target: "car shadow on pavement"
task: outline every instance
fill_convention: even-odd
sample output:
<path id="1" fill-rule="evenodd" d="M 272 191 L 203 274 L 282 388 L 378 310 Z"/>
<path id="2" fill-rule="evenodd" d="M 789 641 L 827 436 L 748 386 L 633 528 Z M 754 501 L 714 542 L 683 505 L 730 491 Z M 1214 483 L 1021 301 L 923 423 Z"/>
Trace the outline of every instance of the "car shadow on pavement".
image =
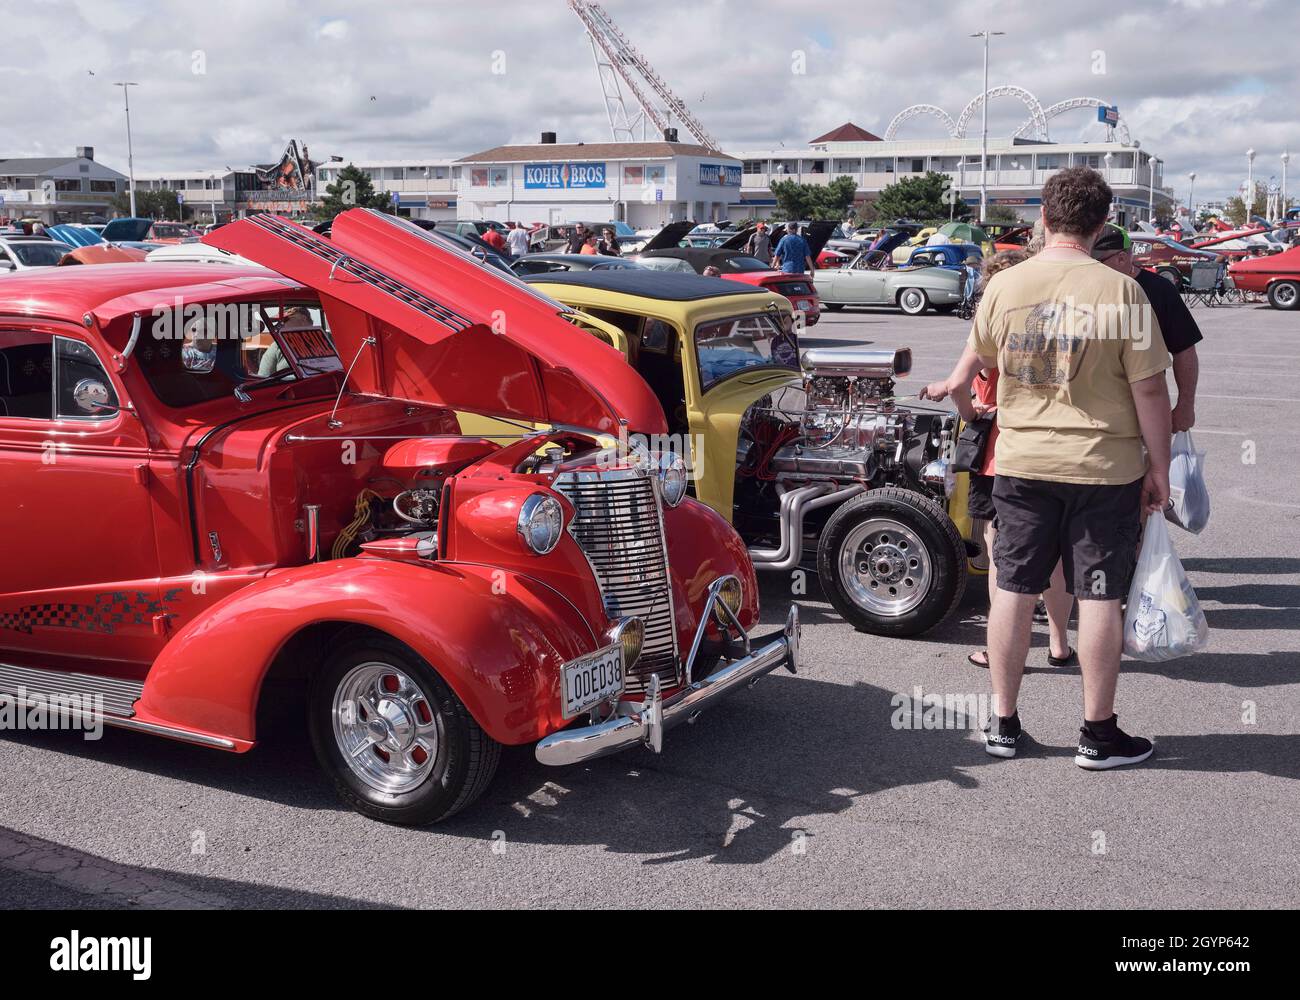
<path id="1" fill-rule="evenodd" d="M 699 858 L 715 864 L 756 864 L 807 841 L 814 816 L 840 814 L 874 793 L 898 787 L 945 782 L 963 790 L 980 787 L 976 768 L 1003 763 L 987 755 L 970 730 L 979 722 L 954 711 L 949 718 L 956 729 L 926 729 L 892 691 L 864 683 L 847 686 L 806 677 L 774 676 L 703 715 L 698 723 L 668 732 L 662 756 L 638 749 L 563 770 L 545 768 L 525 749 L 508 754 L 493 786 L 473 809 L 436 828 L 436 832 L 483 840 L 497 835 L 515 844 L 596 844 L 613 853 L 651 855 L 642 862 L 650 866 Z"/>
<path id="2" fill-rule="evenodd" d="M 1270 574 L 1281 575 L 1300 574 L 1300 558 L 1278 557 L 1234 557 L 1228 558 L 1190 557 L 1182 560 L 1183 568 L 1189 572 L 1218 573 L 1247 576 L 1258 574 Z"/>
<path id="3" fill-rule="evenodd" d="M 949 717 L 952 728 L 922 728 L 893 692 L 864 682 L 852 686 L 775 674 L 666 735 L 662 756 L 640 748 L 568 768 L 548 768 L 536 762 L 531 747 L 507 748 L 495 779 L 483 797 L 463 813 L 427 830 L 429 835 L 489 840 L 499 834 L 511 843 L 597 845 L 617 854 L 653 855 L 645 864 L 700 858 L 716 863 L 760 863 L 807 837 L 807 818 L 841 813 L 876 791 L 943 781 L 965 790 L 979 787 L 976 768 L 1001 762 L 987 755 L 972 733 L 980 722 L 955 711 Z M 71 732 L 5 733 L 4 740 L 301 809 L 346 810 L 316 766 L 304 727 L 281 727 L 247 755 L 226 754 L 122 731 L 106 730 L 103 740 L 88 742 Z"/>
<path id="4" fill-rule="evenodd" d="M 100 856 L 0 826 L 0 896 L 11 909 L 224 909 L 253 907 L 279 909 L 365 909 L 381 907 L 358 899 L 204 875 L 114 862 Z"/>

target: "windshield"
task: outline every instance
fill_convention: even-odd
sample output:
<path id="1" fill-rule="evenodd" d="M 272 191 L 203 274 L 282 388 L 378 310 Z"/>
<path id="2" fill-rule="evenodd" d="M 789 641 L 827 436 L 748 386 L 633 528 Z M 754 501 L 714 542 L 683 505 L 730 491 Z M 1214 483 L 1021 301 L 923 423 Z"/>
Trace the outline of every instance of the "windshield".
<path id="1" fill-rule="evenodd" d="M 342 361 L 338 357 L 319 303 L 241 302 L 186 306 L 156 315 L 142 331 L 134 357 L 156 395 L 167 406 L 183 408 L 231 395 L 236 387 L 270 378 L 282 383 L 342 369 Z"/>
<path id="2" fill-rule="evenodd" d="M 687 261 L 669 257 L 643 257 L 637 259 L 640 267 L 659 271 L 686 273 L 695 273 L 693 268 Z"/>
<path id="3" fill-rule="evenodd" d="M 726 259 L 723 265 L 726 269 L 739 272 L 766 271 L 772 269 L 771 265 L 762 261 L 757 258 L 748 256 L 737 256 Z"/>
<path id="4" fill-rule="evenodd" d="M 767 312 L 730 318 L 698 325 L 694 334 L 702 388 L 705 392 L 721 381 L 746 370 L 761 368 L 786 368 L 799 371 L 798 351 L 791 336 L 780 326 L 777 318 Z"/>
<path id="5" fill-rule="evenodd" d="M 9 251 L 21 264 L 30 267 L 52 266 L 57 265 L 60 259 L 71 250 L 71 246 L 56 242 L 36 242 L 26 243 L 17 242 L 9 244 Z"/>

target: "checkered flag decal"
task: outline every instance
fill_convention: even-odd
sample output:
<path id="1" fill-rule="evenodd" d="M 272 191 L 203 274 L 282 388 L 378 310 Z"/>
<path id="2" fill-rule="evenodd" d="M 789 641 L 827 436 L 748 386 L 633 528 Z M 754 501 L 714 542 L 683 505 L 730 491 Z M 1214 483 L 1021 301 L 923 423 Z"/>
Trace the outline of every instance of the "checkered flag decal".
<path id="1" fill-rule="evenodd" d="M 15 613 L 0 614 L 0 627 L 28 634 L 32 632 L 33 627 L 75 628 L 84 628 L 93 618 L 86 613 L 91 610 L 83 605 L 54 603 L 22 607 Z"/>

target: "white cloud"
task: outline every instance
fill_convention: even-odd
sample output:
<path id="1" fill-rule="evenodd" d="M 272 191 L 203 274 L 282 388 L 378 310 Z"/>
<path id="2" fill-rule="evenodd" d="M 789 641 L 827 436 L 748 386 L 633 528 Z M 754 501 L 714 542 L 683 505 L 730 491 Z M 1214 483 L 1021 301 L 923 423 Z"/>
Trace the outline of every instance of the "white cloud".
<path id="1" fill-rule="evenodd" d="M 224 0 L 220 5 L 134 0 L 48 0 L 42 4 L 9 5 L 0 89 L 0 155 L 48 155 L 90 143 L 104 162 L 125 167 L 125 134 L 117 79 L 140 81 L 131 98 L 137 170 L 157 170 L 270 161 L 290 136 L 307 141 L 314 155 L 363 158 L 459 155 L 553 130 L 563 139 L 600 141 L 610 134 L 583 27 L 560 0 L 480 0 L 472 5 L 392 0 L 348 19 L 303 0 Z M 1068 15 L 1059 4 L 1022 0 L 956 5 L 929 0 L 880 0 L 870 5 L 784 0 L 697 0 L 689 4 L 604 0 L 613 18 L 725 147 L 796 146 L 848 119 L 879 134 L 898 110 L 917 102 L 935 103 L 955 115 L 981 88 L 981 43 L 966 36 L 985 24 L 1008 33 L 993 40 L 990 82 L 1024 85 L 1045 104 L 1083 94 L 1118 103 L 1136 137 L 1165 159 L 1171 184 L 1196 169 L 1199 198 L 1234 191 L 1245 170 L 1244 149 L 1253 145 L 1273 173 L 1284 146 L 1300 152 L 1300 125 L 1292 110 L 1300 85 L 1300 67 L 1289 48 L 1260 41 L 1300 34 L 1300 4 L 1287 0 L 1238 3 L 1097 1 Z M 990 131 L 1004 135 L 1024 121 L 1025 107 L 1005 98 L 990 103 Z M 1081 111 L 1052 123 L 1055 136 L 1099 138 L 1101 130 Z M 904 135 L 938 136 L 936 121 L 910 121 Z M 806 52 L 807 74 L 791 76 L 791 51 Z M 493 52 L 505 53 L 506 73 L 493 74 Z M 195 51 L 204 53 L 205 74 L 192 73 Z M 1095 73 L 1097 51 L 1104 52 L 1104 74 Z"/>
<path id="2" fill-rule="evenodd" d="M 328 21 L 321 25 L 317 35 L 323 38 L 338 40 L 346 38 L 349 33 L 349 25 L 347 21 L 342 19 L 336 19 Z"/>

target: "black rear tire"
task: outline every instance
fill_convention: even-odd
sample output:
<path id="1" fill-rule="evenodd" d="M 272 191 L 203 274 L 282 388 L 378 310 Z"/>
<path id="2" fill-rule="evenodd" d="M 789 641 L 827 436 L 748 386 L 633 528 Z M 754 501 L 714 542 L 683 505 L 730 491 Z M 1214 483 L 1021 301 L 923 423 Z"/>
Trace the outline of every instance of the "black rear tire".
<path id="1" fill-rule="evenodd" d="M 916 636 L 941 623 L 955 610 L 964 593 L 967 570 L 966 548 L 954 523 L 940 504 L 915 491 L 892 486 L 867 492 L 841 505 L 829 519 L 818 542 L 817 567 L 822 589 L 836 610 L 858 631 L 893 637 Z M 850 580 L 842 572 L 846 543 L 865 532 L 865 538 L 852 543 L 854 574 Z M 882 566 L 889 559 L 897 560 L 895 574 L 873 572 L 873 566 Z M 923 557 L 913 550 L 917 541 L 924 549 Z M 871 522 L 881 527 L 867 531 Z"/>
<path id="2" fill-rule="evenodd" d="M 1267 294 L 1269 303 L 1273 308 L 1286 311 L 1291 311 L 1300 308 L 1300 283 L 1293 281 L 1279 281 L 1269 286 Z"/>
<path id="3" fill-rule="evenodd" d="M 1181 273 L 1176 268 L 1162 268 L 1157 271 L 1158 275 L 1166 280 L 1176 288 L 1181 289 L 1183 281 Z"/>
<path id="4" fill-rule="evenodd" d="M 385 822 L 407 825 L 426 825 L 446 819 L 471 804 L 488 787 L 499 762 L 501 746 L 483 731 L 457 696 L 429 664 L 403 644 L 382 636 L 351 641 L 333 653 L 313 678 L 308 701 L 308 719 L 312 742 L 319 764 L 332 781 L 340 798 L 363 815 Z M 363 780 L 346 760 L 335 731 L 335 692 L 355 667 L 374 663 L 389 665 L 416 683 L 438 729 L 437 753 L 426 776 L 420 786 L 394 794 L 377 789 Z"/>

